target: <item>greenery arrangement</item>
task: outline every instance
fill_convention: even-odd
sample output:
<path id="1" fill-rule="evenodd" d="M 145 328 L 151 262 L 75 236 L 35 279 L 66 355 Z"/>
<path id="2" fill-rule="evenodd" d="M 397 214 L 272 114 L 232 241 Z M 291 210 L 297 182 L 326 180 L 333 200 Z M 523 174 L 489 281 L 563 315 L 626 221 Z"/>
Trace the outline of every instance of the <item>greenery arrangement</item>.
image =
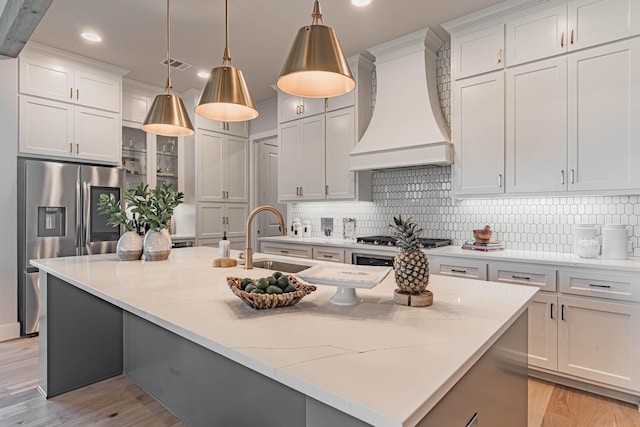
<path id="1" fill-rule="evenodd" d="M 142 225 L 147 230 L 159 231 L 168 227 L 167 223 L 173 214 L 176 207 L 183 202 L 184 193 L 174 191 L 171 184 L 160 184 L 150 191 L 148 185 L 141 183 L 133 190 L 126 191 L 124 197 L 127 206 L 133 217 L 129 218 L 125 209 L 113 195 L 102 194 L 98 206 L 98 214 L 110 214 L 108 223 L 114 227 L 122 225 L 129 231 L 136 231 L 140 234 Z"/>

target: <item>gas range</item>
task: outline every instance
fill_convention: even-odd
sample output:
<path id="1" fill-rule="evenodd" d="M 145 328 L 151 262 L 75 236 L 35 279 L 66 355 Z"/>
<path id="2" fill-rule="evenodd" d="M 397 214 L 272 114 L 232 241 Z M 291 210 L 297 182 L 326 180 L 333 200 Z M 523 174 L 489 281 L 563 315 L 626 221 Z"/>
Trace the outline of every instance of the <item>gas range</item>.
<path id="1" fill-rule="evenodd" d="M 357 238 L 357 243 L 369 244 L 373 245 L 384 246 L 396 246 L 396 239 L 390 236 L 366 236 Z M 451 245 L 451 240 L 447 239 L 440 239 L 418 238 L 420 248 L 425 248 L 429 249 L 444 246 Z"/>

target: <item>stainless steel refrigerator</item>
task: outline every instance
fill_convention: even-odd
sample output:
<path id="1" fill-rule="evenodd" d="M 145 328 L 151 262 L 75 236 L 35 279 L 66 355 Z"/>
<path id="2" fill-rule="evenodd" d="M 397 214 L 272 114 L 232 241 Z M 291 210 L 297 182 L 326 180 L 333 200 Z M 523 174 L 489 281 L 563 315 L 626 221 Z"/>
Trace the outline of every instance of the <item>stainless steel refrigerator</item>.
<path id="1" fill-rule="evenodd" d="M 39 331 L 39 270 L 29 265 L 29 260 L 36 259 L 115 252 L 116 245 L 122 230 L 107 224 L 108 215 L 98 215 L 97 204 L 101 194 L 112 194 L 120 201 L 124 193 L 124 170 L 119 168 L 44 161 L 28 159 L 18 159 L 18 311 L 22 335 L 33 335 Z"/>

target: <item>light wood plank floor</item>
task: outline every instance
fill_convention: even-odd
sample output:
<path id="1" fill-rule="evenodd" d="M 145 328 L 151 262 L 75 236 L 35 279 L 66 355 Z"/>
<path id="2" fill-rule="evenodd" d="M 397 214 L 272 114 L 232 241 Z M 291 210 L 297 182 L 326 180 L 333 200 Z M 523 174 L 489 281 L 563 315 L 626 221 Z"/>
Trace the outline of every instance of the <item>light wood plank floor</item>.
<path id="1" fill-rule="evenodd" d="M 90 425 L 109 426 L 182 426 L 183 424 L 139 388 L 122 376 L 117 377 L 47 400 L 43 398 L 36 389 L 37 377 L 38 338 L 30 338 L 0 342 L 0 426 L 86 426 Z M 529 412 L 528 427 L 640 427 L 640 413 L 637 406 L 536 379 L 529 378 Z"/>

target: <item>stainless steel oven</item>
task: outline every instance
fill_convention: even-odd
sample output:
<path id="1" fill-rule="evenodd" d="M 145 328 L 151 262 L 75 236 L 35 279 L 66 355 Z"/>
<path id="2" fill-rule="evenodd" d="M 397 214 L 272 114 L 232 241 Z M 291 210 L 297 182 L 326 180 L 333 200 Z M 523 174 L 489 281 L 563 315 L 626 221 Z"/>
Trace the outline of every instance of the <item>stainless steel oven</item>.
<path id="1" fill-rule="evenodd" d="M 386 266 L 393 267 L 394 256 L 392 255 L 375 254 L 369 253 L 352 253 L 352 264 L 360 265 L 379 266 Z"/>

